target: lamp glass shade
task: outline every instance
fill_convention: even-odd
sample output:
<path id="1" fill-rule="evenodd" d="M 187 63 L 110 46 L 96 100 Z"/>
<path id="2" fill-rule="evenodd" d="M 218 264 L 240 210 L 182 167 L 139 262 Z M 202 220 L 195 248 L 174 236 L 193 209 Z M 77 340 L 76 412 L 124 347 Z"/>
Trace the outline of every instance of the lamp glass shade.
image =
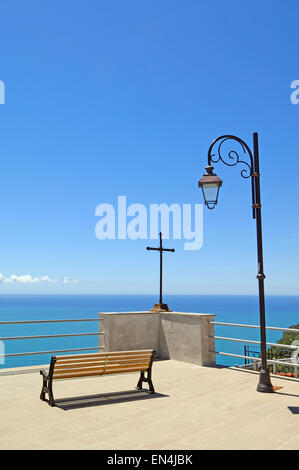
<path id="1" fill-rule="evenodd" d="M 216 205 L 218 200 L 219 190 L 223 183 L 221 179 L 217 175 L 213 173 L 213 167 L 209 165 L 206 168 L 207 174 L 206 172 L 197 185 L 202 188 L 205 204 L 209 209 L 213 209 Z"/>
<path id="2" fill-rule="evenodd" d="M 206 183 L 202 185 L 202 189 L 205 203 L 209 209 L 213 209 L 217 203 L 218 199 L 219 191 L 220 186 L 216 183 Z"/>

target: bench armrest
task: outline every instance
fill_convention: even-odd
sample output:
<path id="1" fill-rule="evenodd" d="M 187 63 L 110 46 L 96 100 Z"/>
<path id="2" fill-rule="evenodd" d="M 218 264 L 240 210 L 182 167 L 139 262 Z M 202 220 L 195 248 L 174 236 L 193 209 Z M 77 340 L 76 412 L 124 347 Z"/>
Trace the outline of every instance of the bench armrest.
<path id="1" fill-rule="evenodd" d="M 41 375 L 46 379 L 48 379 L 48 375 L 45 370 L 40 370 L 40 375 Z"/>

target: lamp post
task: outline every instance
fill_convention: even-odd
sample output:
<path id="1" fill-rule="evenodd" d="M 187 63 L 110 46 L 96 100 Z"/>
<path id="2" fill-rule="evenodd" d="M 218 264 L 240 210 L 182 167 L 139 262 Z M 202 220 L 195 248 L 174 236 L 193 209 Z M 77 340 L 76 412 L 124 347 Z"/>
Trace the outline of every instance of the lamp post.
<path id="1" fill-rule="evenodd" d="M 270 393 L 274 392 L 267 366 L 266 341 L 265 306 L 264 281 L 265 277 L 263 269 L 263 256 L 262 235 L 261 212 L 260 182 L 259 163 L 258 133 L 253 133 L 253 153 L 245 142 L 241 139 L 232 135 L 224 135 L 219 137 L 212 142 L 208 152 L 208 165 L 206 168 L 206 172 L 197 185 L 202 188 L 205 204 L 210 209 L 214 209 L 218 201 L 219 190 L 222 185 L 222 180 L 213 172 L 214 168 L 211 164 L 221 162 L 228 166 L 234 166 L 241 163 L 245 167 L 241 171 L 242 178 L 251 178 L 252 202 L 252 211 L 253 217 L 256 221 L 257 241 L 258 275 L 257 275 L 259 290 L 260 331 L 261 343 L 261 367 L 259 381 L 256 391 Z M 227 154 L 227 158 L 223 157 L 223 144 L 228 141 L 236 142 L 241 146 L 241 150 L 249 157 L 249 164 L 246 160 L 241 160 L 238 152 L 234 150 L 230 150 Z"/>

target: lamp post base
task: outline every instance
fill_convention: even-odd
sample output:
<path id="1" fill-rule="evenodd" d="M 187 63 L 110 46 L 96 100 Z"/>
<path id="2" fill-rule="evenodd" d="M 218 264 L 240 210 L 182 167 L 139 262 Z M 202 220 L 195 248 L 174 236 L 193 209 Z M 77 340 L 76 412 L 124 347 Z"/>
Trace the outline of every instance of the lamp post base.
<path id="1" fill-rule="evenodd" d="M 149 311 L 158 312 L 172 312 L 172 310 L 170 310 L 167 304 L 161 303 L 158 303 L 153 305 L 155 306 Z"/>
<path id="2" fill-rule="evenodd" d="M 274 389 L 271 382 L 270 377 L 269 371 L 261 369 L 260 373 L 260 377 L 259 382 L 257 387 L 257 391 L 259 392 L 268 393 L 274 393 Z"/>

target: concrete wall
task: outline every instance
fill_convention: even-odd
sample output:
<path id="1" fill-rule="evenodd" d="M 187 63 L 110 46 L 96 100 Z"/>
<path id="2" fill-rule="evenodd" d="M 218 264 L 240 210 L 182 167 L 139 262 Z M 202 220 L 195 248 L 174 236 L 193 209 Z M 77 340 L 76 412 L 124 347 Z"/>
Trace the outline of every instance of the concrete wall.
<path id="1" fill-rule="evenodd" d="M 214 339 L 209 337 L 214 335 L 214 326 L 208 322 L 214 319 L 214 315 L 208 314 L 189 313 L 179 312 L 147 312 L 131 312 L 121 313 L 117 312 L 107 313 L 99 313 L 99 317 L 104 319 L 104 324 L 106 345 L 107 351 L 116 351 L 146 349 L 156 349 L 160 358 L 165 359 L 173 359 L 199 365 L 210 366 L 215 365 L 215 354 L 208 351 L 215 349 L 214 344 Z"/>
<path id="2" fill-rule="evenodd" d="M 159 336 L 160 322 L 159 313 L 145 312 L 130 312 L 124 313 L 115 312 L 111 313 L 100 313 L 99 317 L 104 319 L 104 326 L 107 351 L 120 351 L 144 349 L 159 349 Z"/>

